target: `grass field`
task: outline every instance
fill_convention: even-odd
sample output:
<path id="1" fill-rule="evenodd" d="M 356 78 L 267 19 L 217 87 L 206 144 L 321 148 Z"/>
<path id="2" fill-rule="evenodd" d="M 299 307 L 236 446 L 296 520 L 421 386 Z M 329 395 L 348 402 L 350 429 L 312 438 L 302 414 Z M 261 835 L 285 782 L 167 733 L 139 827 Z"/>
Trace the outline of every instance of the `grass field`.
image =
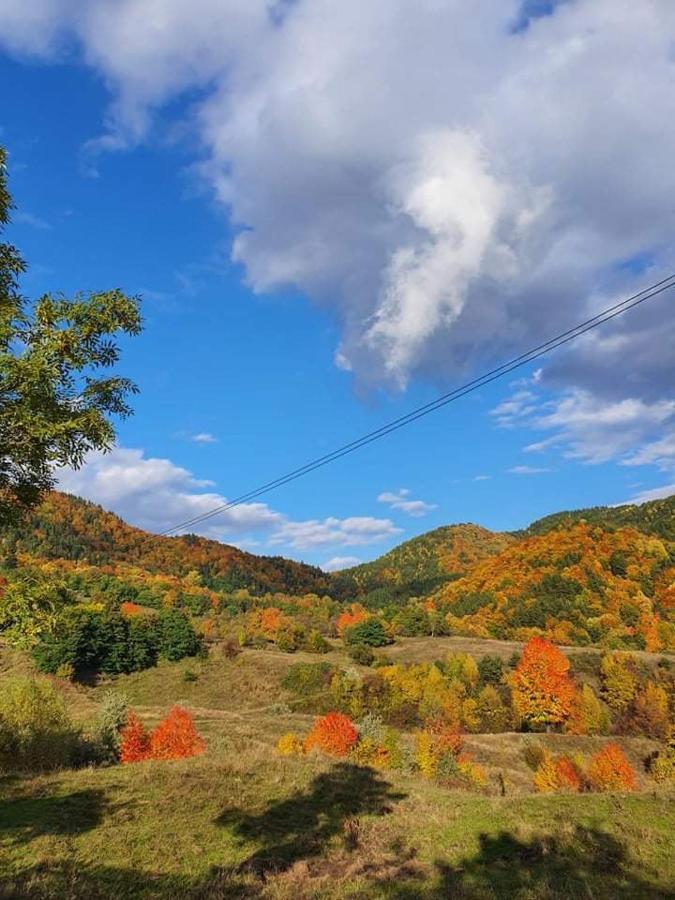
<path id="1" fill-rule="evenodd" d="M 286 730 L 306 731 L 313 718 L 279 705 L 288 698 L 278 680 L 297 656 L 249 650 L 233 661 L 215 654 L 207 660 L 168 664 L 115 681 L 147 720 L 153 721 L 177 700 L 191 708 L 209 746 L 203 758 L 75 770 L 29 778 L 0 778 L 0 897 L 93 900 L 97 898 L 352 898 L 406 900 L 414 898 L 662 898 L 675 896 L 675 796 L 651 789 L 636 795 L 537 796 L 531 793 L 532 776 L 522 759 L 523 734 L 467 736 L 467 748 L 487 769 L 490 783 L 487 795 L 444 790 L 422 779 L 332 762 L 320 757 L 280 758 L 273 749 L 278 736 Z M 70 708 L 82 722 L 92 715 L 106 685 L 92 688 L 65 686 Z M 590 750 L 603 739 L 542 736 L 556 750 Z M 637 766 L 654 745 L 644 739 L 622 739 L 623 747 Z M 21 654 L 1 652 L 0 676 L 29 669 Z M 498 795 L 496 773 L 504 774 L 507 796 Z M 183 681 L 187 668 L 198 680 Z"/>

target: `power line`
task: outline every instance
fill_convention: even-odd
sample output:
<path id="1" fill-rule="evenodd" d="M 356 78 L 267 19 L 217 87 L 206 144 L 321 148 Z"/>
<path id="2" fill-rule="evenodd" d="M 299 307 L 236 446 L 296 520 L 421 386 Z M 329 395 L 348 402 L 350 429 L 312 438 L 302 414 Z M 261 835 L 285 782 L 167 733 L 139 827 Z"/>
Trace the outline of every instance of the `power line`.
<path id="1" fill-rule="evenodd" d="M 667 277 L 624 300 L 611 306 L 594 316 L 486 373 L 386 424 L 375 430 L 316 459 L 211 510 L 175 525 L 159 534 L 166 535 L 202 522 L 301 477 L 401 428 L 531 362 L 668 290 L 675 287 L 675 272 Z"/>

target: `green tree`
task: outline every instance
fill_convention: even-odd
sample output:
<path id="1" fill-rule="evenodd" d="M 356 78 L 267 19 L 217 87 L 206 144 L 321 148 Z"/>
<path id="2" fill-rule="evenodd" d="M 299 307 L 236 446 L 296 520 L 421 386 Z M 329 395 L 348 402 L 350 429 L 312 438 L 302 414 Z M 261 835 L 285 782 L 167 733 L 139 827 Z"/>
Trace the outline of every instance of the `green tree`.
<path id="1" fill-rule="evenodd" d="M 380 621 L 374 618 L 370 618 L 361 622 L 346 629 L 344 633 L 344 641 L 346 645 L 354 645 L 358 644 L 367 645 L 371 647 L 379 647 L 384 646 L 392 642 Z"/>
<path id="2" fill-rule="evenodd" d="M 138 390 L 130 380 L 104 372 L 117 363 L 120 349 L 115 339 L 119 334 L 136 335 L 142 330 L 138 299 L 129 297 L 118 290 L 77 295 L 73 300 L 46 294 L 29 306 L 19 290 L 19 279 L 27 267 L 15 246 L 0 241 L 0 525 L 15 520 L 22 510 L 37 504 L 43 491 L 53 488 L 55 466 L 79 467 L 90 450 L 109 450 L 116 438 L 111 416 L 126 417 L 131 411 L 126 399 Z M 5 151 L 0 147 L 0 233 L 7 224 L 13 207 L 6 180 Z"/>

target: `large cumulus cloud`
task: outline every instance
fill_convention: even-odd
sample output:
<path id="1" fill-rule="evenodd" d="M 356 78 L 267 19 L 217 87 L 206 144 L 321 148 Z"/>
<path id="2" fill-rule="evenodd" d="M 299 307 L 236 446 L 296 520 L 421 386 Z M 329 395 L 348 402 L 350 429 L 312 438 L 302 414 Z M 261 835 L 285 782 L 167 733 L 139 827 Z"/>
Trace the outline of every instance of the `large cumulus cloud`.
<path id="1" fill-rule="evenodd" d="M 539 341 L 662 274 L 672 264 L 675 217 L 675 5 L 669 0 L 574 0 L 551 4 L 551 15 L 527 16 L 538 5 L 506 0 L 342 0 L 194 0 L 189 5 L 160 0 L 5 0 L 0 9 L 0 40 L 10 52 L 56 58 L 78 53 L 105 78 L 112 95 L 105 133 L 94 146 L 113 147 L 144 138 L 170 99 L 191 96 L 187 118 L 202 147 L 200 170 L 238 229 L 232 252 L 256 292 L 292 285 L 334 311 L 343 331 L 335 362 L 353 372 L 358 385 L 402 387 L 413 377 L 448 380 Z M 583 403 L 667 403 L 675 383 L 674 304 L 667 297 L 596 334 L 544 366 L 539 385 L 583 397 Z"/>

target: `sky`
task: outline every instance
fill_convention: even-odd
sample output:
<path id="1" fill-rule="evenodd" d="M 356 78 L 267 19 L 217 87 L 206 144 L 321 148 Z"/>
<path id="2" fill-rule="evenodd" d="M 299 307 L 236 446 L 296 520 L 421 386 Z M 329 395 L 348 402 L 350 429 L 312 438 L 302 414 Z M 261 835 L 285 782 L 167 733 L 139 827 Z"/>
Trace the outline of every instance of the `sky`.
<path id="1" fill-rule="evenodd" d="M 459 0 L 194 0 L 190 5 L 161 0 L 4 0 L 0 5 L 0 141 L 9 151 L 9 180 L 17 207 L 8 234 L 30 264 L 22 286 L 27 297 L 119 287 L 143 298 L 144 334 L 124 343 L 120 370 L 140 385 L 134 416 L 120 424 L 116 449 L 58 477 L 62 488 L 90 499 L 157 533 L 312 460 L 519 354 L 675 270 L 675 7 L 670 0 L 477 1 L 469 7 Z M 657 498 L 675 492 L 675 297 L 663 295 L 567 347 L 328 467 L 202 524 L 201 533 L 257 553 L 280 554 L 334 569 L 376 557 L 400 541 L 443 524 L 472 521 L 494 529 L 514 529 L 555 510 Z"/>

